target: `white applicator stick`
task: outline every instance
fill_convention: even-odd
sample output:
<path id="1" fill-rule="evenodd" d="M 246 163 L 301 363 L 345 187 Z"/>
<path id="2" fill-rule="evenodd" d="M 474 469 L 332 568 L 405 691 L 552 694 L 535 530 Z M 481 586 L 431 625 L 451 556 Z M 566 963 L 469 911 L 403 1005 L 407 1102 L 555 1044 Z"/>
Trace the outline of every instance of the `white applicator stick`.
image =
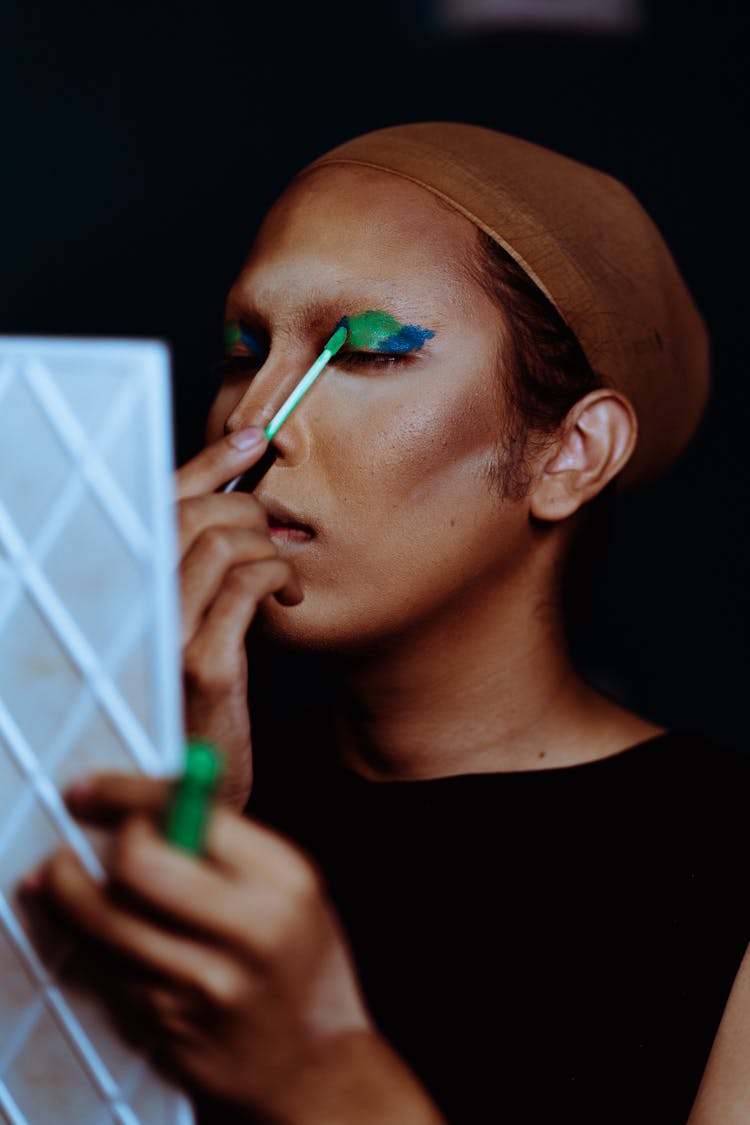
<path id="1" fill-rule="evenodd" d="M 268 442 L 276 435 L 283 424 L 316 380 L 327 364 L 345 343 L 349 331 L 347 326 L 342 324 L 336 330 L 328 341 L 321 353 L 293 390 L 263 431 Z M 243 473 L 233 479 L 223 488 L 223 492 L 229 492 L 235 489 L 244 475 Z"/>

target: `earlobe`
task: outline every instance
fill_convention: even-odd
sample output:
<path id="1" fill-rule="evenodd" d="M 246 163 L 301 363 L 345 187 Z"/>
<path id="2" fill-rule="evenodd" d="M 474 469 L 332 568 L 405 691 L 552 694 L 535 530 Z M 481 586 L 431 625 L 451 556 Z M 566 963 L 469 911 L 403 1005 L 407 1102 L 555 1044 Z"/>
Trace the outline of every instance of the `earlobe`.
<path id="1" fill-rule="evenodd" d="M 543 521 L 559 521 L 571 515 L 605 488 L 623 468 L 632 454 L 637 438 L 637 419 L 631 403 L 621 393 L 608 389 L 601 389 L 589 393 L 576 403 L 567 416 L 560 430 L 560 436 L 551 448 L 547 450 L 530 497 L 530 514 Z"/>

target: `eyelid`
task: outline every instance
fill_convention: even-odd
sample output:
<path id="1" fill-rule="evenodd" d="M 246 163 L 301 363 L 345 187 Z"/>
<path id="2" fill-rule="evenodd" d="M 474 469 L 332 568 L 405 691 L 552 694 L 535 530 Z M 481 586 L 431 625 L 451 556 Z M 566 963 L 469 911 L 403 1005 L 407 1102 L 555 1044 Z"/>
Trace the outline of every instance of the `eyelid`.
<path id="1" fill-rule="evenodd" d="M 253 323 L 244 316 L 232 316 L 225 321 L 225 334 L 228 325 L 234 325 L 236 329 L 236 335 L 227 349 L 229 351 L 236 347 L 244 347 L 251 355 L 264 356 L 268 354 L 268 336 L 264 328 L 259 322 Z"/>
<path id="2" fill-rule="evenodd" d="M 408 362 L 418 357 L 411 353 L 401 352 L 367 351 L 358 350 L 348 351 L 342 349 L 334 359 L 334 363 L 338 362 L 344 364 L 348 361 L 354 366 L 369 363 L 379 363 L 384 366 L 388 363 L 399 363 Z"/>

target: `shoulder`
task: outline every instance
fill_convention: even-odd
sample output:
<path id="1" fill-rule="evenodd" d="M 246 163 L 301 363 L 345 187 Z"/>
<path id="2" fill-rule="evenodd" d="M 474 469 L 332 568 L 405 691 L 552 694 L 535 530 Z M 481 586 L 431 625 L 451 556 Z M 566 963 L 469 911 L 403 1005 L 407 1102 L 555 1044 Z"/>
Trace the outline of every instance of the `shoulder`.
<path id="1" fill-rule="evenodd" d="M 695 802 L 705 807 L 719 803 L 746 804 L 750 798 L 750 754 L 700 734 L 682 730 L 670 730 L 627 751 L 622 758 L 630 758 L 630 769 L 634 778 L 653 789 L 662 801 Z"/>
<path id="2" fill-rule="evenodd" d="M 746 752 L 701 734 L 679 729 L 671 729 L 644 740 L 603 762 L 621 763 L 624 768 L 636 772 L 641 771 L 664 775 L 681 784 L 693 784 L 700 780 L 703 784 L 722 785 L 738 780 L 750 779 L 750 746 Z"/>
<path id="3" fill-rule="evenodd" d="M 649 788 L 654 806 L 658 807 L 664 823 L 680 838 L 692 840 L 703 858 L 721 857 L 721 863 L 739 863 L 744 867 L 750 866 L 744 841 L 746 833 L 747 809 L 750 802 L 750 755 L 730 746 L 701 735 L 685 731 L 671 731 L 641 748 L 644 765 L 644 786 Z"/>
<path id="4" fill-rule="evenodd" d="M 679 787 L 700 787 L 707 797 L 739 786 L 742 794 L 742 786 L 750 784 L 750 750 L 745 752 L 702 735 L 680 730 L 672 730 L 652 741 L 654 749 L 658 751 L 661 766 Z M 744 796 L 748 797 L 748 791 L 744 789 Z"/>

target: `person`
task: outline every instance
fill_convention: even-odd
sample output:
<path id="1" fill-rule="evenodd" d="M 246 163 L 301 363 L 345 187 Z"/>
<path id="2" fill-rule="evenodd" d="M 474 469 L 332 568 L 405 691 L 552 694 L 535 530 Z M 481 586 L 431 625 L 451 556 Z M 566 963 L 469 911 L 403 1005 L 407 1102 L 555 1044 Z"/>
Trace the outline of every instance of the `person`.
<path id="1" fill-rule="evenodd" d="M 742 1125 L 750 1119 L 750 1054 L 747 1047 L 750 1042 L 750 952 L 746 952 L 724 1012 L 689 1120 L 687 1125 Z"/>
<path id="2" fill-rule="evenodd" d="M 28 882 L 110 959 L 117 1009 L 130 1007 L 164 1064 L 193 1092 L 206 1119 L 309 1123 L 640 1122 L 685 1122 L 748 935 L 749 873 L 741 832 L 748 765 L 730 750 L 634 713 L 585 681 L 569 646 L 592 558 L 617 490 L 647 481 L 675 461 L 700 421 L 708 389 L 708 345 L 704 324 L 657 228 L 629 191 L 611 177 L 523 140 L 470 124 L 429 122 L 385 128 L 348 141 L 300 171 L 270 210 L 226 302 L 229 351 L 208 420 L 206 447 L 178 471 L 187 729 L 221 744 L 229 759 L 223 806 L 213 814 L 203 861 L 184 856 L 159 838 L 164 785 L 133 777 L 88 778 L 67 794 L 76 815 L 113 829 L 109 882 L 96 886 L 68 852 L 56 853 Z M 343 348 L 268 447 L 262 429 L 342 320 L 350 332 Z M 292 674 L 312 656 L 321 663 L 323 684 L 307 698 Z M 296 654 L 276 695 L 267 682 L 268 662 L 278 650 Z"/>

